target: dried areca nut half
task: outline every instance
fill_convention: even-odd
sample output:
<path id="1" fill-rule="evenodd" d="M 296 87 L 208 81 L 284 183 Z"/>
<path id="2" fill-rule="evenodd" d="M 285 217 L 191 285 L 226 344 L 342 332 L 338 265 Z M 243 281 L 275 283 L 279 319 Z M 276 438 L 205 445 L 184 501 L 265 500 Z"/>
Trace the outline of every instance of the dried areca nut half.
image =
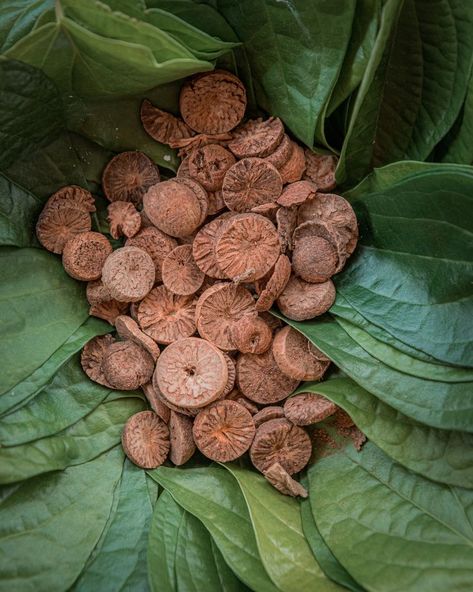
<path id="1" fill-rule="evenodd" d="M 279 118 L 271 117 L 264 121 L 254 121 L 243 124 L 234 130 L 234 139 L 228 144 L 228 148 L 232 151 L 235 156 L 240 159 L 250 157 L 266 157 L 275 151 L 281 142 L 284 135 L 284 126 Z"/>
<path id="2" fill-rule="evenodd" d="M 141 387 L 150 405 L 152 410 L 167 424 L 169 423 L 171 410 L 162 400 L 158 395 L 151 381 Z"/>
<path id="3" fill-rule="evenodd" d="M 196 150 L 204 146 L 211 144 L 216 144 L 226 146 L 228 141 L 232 139 L 232 134 L 228 132 L 216 134 L 197 134 L 192 137 L 175 140 L 171 140 L 169 144 L 173 148 L 179 148 L 178 156 L 182 157 L 186 157 L 191 155 Z"/>
<path id="4" fill-rule="evenodd" d="M 91 213 L 96 211 L 95 201 L 93 196 L 88 190 L 76 185 L 71 185 L 63 187 L 50 196 L 45 206 L 49 208 L 60 208 L 65 206 L 72 207 Z"/>
<path id="5" fill-rule="evenodd" d="M 158 142 L 168 144 L 172 140 L 176 140 L 191 137 L 194 133 L 185 123 L 182 119 L 153 105 L 149 100 L 145 99 L 142 102 L 140 112 L 141 122 L 146 133 Z"/>
<path id="6" fill-rule="evenodd" d="M 177 180 L 193 191 L 197 198 L 199 203 L 200 209 L 200 215 L 199 226 L 204 223 L 206 218 L 208 214 L 208 204 L 209 206 L 208 194 L 204 187 L 194 179 L 186 177 L 182 177 Z"/>
<path id="7" fill-rule="evenodd" d="M 321 315 L 328 311 L 334 302 L 336 295 L 335 286 L 331 280 L 317 284 L 309 283 L 296 276 L 292 276 L 289 281 L 284 290 L 277 300 L 277 304 L 281 313 L 290 319 L 298 321 L 308 320 Z"/>
<path id="8" fill-rule="evenodd" d="M 173 404 L 181 407 L 193 409 L 203 407 L 218 399 L 225 389 L 228 379 L 227 363 L 221 351 L 211 343 L 199 338 L 192 337 L 175 341 L 163 351 L 157 362 L 154 378 L 162 395 Z"/>
<path id="9" fill-rule="evenodd" d="M 90 306 L 88 315 L 103 319 L 113 325 L 114 325 L 118 316 L 126 314 L 128 309 L 128 303 L 124 302 L 119 302 L 113 299 L 109 299 L 97 303 Z"/>
<path id="10" fill-rule="evenodd" d="M 270 348 L 272 343 L 272 332 L 270 328 L 264 320 L 257 316 L 245 316 L 234 324 L 231 330 L 231 338 L 237 350 L 244 353 L 262 354 Z"/>
<path id="11" fill-rule="evenodd" d="M 279 406 L 267 406 L 257 412 L 253 417 L 254 422 L 257 429 L 261 425 L 267 421 L 284 417 L 284 412 L 283 407 Z"/>
<path id="12" fill-rule="evenodd" d="M 162 263 L 167 254 L 171 252 L 174 248 L 178 246 L 177 241 L 152 225 L 143 229 L 137 234 L 126 241 L 125 246 L 130 246 L 137 247 L 148 253 L 153 261 L 155 268 L 155 281 L 158 282 L 162 280 Z"/>
<path id="13" fill-rule="evenodd" d="M 69 275 L 75 279 L 83 281 L 92 281 L 100 278 L 105 262 L 112 252 L 112 246 L 105 236 L 97 232 L 89 231 L 77 235 L 68 240 L 64 247 L 62 255 L 62 262 L 65 270 Z"/>
<path id="14" fill-rule="evenodd" d="M 280 197 L 278 198 L 277 203 L 284 207 L 299 206 L 316 195 L 317 187 L 313 182 L 306 180 L 303 180 L 290 183 L 284 188 Z"/>
<path id="15" fill-rule="evenodd" d="M 255 426 L 251 414 L 241 405 L 235 401 L 229 400 L 223 400 L 215 403 L 200 412 L 195 419 L 193 429 L 194 441 L 201 452 L 209 459 L 220 462 L 227 462 L 235 460 L 244 454 L 250 447 L 255 434 Z"/>
<path id="16" fill-rule="evenodd" d="M 276 168 L 271 164 L 260 158 L 245 158 L 235 164 L 227 170 L 223 182 L 222 188 L 223 198 L 227 206 L 231 211 L 240 212 L 248 212 L 253 208 L 267 203 L 276 202 L 282 191 L 282 181 L 281 176 Z"/>
<path id="17" fill-rule="evenodd" d="M 235 399 L 234 400 L 241 405 L 247 409 L 252 416 L 256 414 L 259 410 L 257 406 L 244 396 L 240 396 Z"/>
<path id="18" fill-rule="evenodd" d="M 358 226 L 355 213 L 350 203 L 342 197 L 336 194 L 329 194 L 317 193 L 316 196 L 305 203 L 300 208 L 298 214 L 298 225 L 309 221 L 324 222 L 334 228 L 339 236 L 339 241 L 343 246 L 342 250 L 348 254 L 346 255 L 351 255 L 355 249 L 358 238 Z"/>
<path id="19" fill-rule="evenodd" d="M 170 439 L 170 449 L 169 458 L 174 465 L 180 466 L 186 463 L 193 455 L 196 448 L 193 437 L 193 421 L 188 417 L 171 410 L 169 425 Z"/>
<path id="20" fill-rule="evenodd" d="M 194 190 L 178 180 L 171 179 L 155 185 L 144 195 L 143 202 L 144 211 L 154 225 L 168 235 L 176 237 L 184 237 L 193 233 L 201 223 L 202 215 L 202 206 Z"/>
<path id="21" fill-rule="evenodd" d="M 285 418 L 266 421 L 257 429 L 254 440 L 250 449 L 250 457 L 253 464 L 260 472 L 264 473 L 275 463 L 279 463 L 289 475 L 300 472 L 309 462 L 312 451 L 311 440 L 303 428 L 294 425 Z"/>
<path id="22" fill-rule="evenodd" d="M 295 379 L 302 381 L 311 381 L 320 380 L 323 376 L 330 364 L 330 360 L 319 358 L 324 355 L 303 335 L 292 327 L 286 326 L 277 333 L 274 339 L 273 346 L 273 354 L 277 364 L 283 373 Z"/>
<path id="23" fill-rule="evenodd" d="M 284 414 L 289 421 L 296 425 L 303 426 L 314 424 L 322 421 L 336 412 L 338 408 L 333 402 L 319 394 L 311 393 L 301 393 L 288 398 L 285 402 L 284 407 Z"/>
<path id="24" fill-rule="evenodd" d="M 112 298 L 110 293 L 107 287 L 103 283 L 100 279 L 88 282 L 86 289 L 86 298 L 90 305 L 95 305 L 108 300 Z"/>
<path id="25" fill-rule="evenodd" d="M 137 316 L 139 325 L 143 331 L 158 343 L 169 344 L 181 338 L 189 337 L 194 334 L 196 329 L 195 314 L 197 298 L 193 296 L 182 296 L 172 293 L 164 286 L 157 286 L 151 290 L 139 305 Z"/>
<path id="26" fill-rule="evenodd" d="M 275 203 L 266 203 L 251 209 L 251 213 L 254 213 L 262 215 L 268 218 L 274 225 L 276 222 L 276 215 L 279 208 L 279 205 Z"/>
<path id="27" fill-rule="evenodd" d="M 293 249 L 293 234 L 297 226 L 297 208 L 295 207 L 288 208 L 284 207 L 280 207 L 276 214 L 276 223 L 281 245 L 281 252 L 284 253 Z"/>
<path id="28" fill-rule="evenodd" d="M 305 176 L 316 184 L 319 191 L 332 191 L 336 186 L 336 179 L 335 174 L 337 166 L 338 160 L 335 156 L 329 155 L 324 155 L 316 154 L 307 148 L 303 151 L 305 152 L 306 167 Z"/>
<path id="29" fill-rule="evenodd" d="M 271 349 L 262 354 L 240 354 L 237 361 L 237 383 L 240 390 L 250 400 L 260 404 L 272 404 L 280 401 L 288 397 L 297 388 L 299 381 L 284 374 L 280 369 L 275 360 Z"/>
<path id="30" fill-rule="evenodd" d="M 264 475 L 268 482 L 276 489 L 283 494 L 294 497 L 299 497 L 308 498 L 308 491 L 297 481 L 293 479 L 281 465 L 280 463 L 276 462 L 267 469 L 264 473 Z"/>
<path id="31" fill-rule="evenodd" d="M 221 349 L 229 351 L 235 349 L 232 337 L 233 326 L 243 317 L 247 315 L 255 315 L 254 301 L 250 292 L 243 287 L 230 283 L 219 283 L 206 290 L 199 298 L 195 311 L 197 327 L 200 335 Z"/>
<path id="32" fill-rule="evenodd" d="M 341 269 L 341 262 L 346 260 L 340 250 L 340 246 L 337 242 L 337 237 L 335 232 L 325 224 L 317 222 L 305 222 L 296 228 L 293 236 L 294 246 L 292 256 L 292 267 L 295 274 L 307 282 L 316 283 L 321 283 L 326 281 Z"/>
<path id="33" fill-rule="evenodd" d="M 233 360 L 227 353 L 223 353 L 227 366 L 228 376 L 227 383 L 223 392 L 220 398 L 224 398 L 232 392 L 234 388 L 236 379 L 236 368 L 235 364 Z"/>
<path id="34" fill-rule="evenodd" d="M 130 340 L 141 346 L 143 348 L 150 354 L 154 361 L 156 361 L 160 354 L 159 348 L 155 341 L 152 339 L 142 331 L 136 321 L 129 316 L 125 315 L 120 315 L 115 320 L 115 327 L 120 338 L 124 340 Z"/>
<path id="35" fill-rule="evenodd" d="M 293 141 L 291 153 L 288 160 L 278 169 L 284 184 L 291 183 L 301 180 L 306 168 L 305 157 L 303 148 Z"/>
<path id="36" fill-rule="evenodd" d="M 109 201 L 127 201 L 137 205 L 141 204 L 144 196 L 148 189 L 160 181 L 159 169 L 151 159 L 142 152 L 134 151 L 128 151 L 119 154 L 112 158 L 105 168 L 102 178 L 102 185 L 105 195 Z"/>
<path id="37" fill-rule="evenodd" d="M 222 211 L 226 207 L 225 203 L 223 199 L 223 194 L 221 190 L 215 191 L 209 191 L 207 195 L 208 199 L 208 216 L 213 215 L 218 213 Z"/>
<path id="38" fill-rule="evenodd" d="M 106 260 L 103 266 L 102 275 L 102 282 L 109 290 L 113 298 L 122 302 L 129 302 L 138 301 L 144 298 L 152 288 L 155 280 L 155 267 L 153 261 L 147 252 L 137 247 L 131 246 L 125 246 L 114 251 Z"/>
<path id="39" fill-rule="evenodd" d="M 208 191 L 215 191 L 221 189 L 226 171 L 236 162 L 235 158 L 232 153 L 219 144 L 209 144 L 196 149 L 189 155 L 188 164 L 189 175 L 196 180 Z"/>
<path id="40" fill-rule="evenodd" d="M 109 204 L 108 209 L 108 219 L 110 231 L 110 235 L 115 239 L 125 236 L 128 238 L 135 236 L 141 228 L 142 220 L 140 214 L 132 203 L 123 201 L 116 201 Z"/>
<path id="41" fill-rule="evenodd" d="M 163 464 L 167 457 L 170 446 L 169 430 L 166 424 L 152 411 L 142 411 L 131 416 L 126 423 L 122 435 L 122 443 L 123 449 L 128 458 L 136 465 L 145 469 L 153 469 Z"/>
<path id="42" fill-rule="evenodd" d="M 156 376 L 156 371 L 153 376 L 152 384 L 156 399 L 166 406 L 169 411 L 175 411 L 189 417 L 195 417 L 201 409 L 192 409 L 179 406 L 173 404 L 168 400 L 167 400 L 161 392 L 157 383 Z"/>
<path id="43" fill-rule="evenodd" d="M 176 178 L 179 179 L 186 178 L 190 177 L 189 166 L 189 156 L 184 157 L 186 158 L 182 158 L 179 166 L 176 173 Z"/>
<path id="44" fill-rule="evenodd" d="M 255 304 L 255 307 L 258 312 L 268 311 L 283 291 L 289 281 L 291 274 L 291 264 L 289 259 L 286 255 L 282 254 L 279 257 L 269 278 L 260 292 L 257 300 Z"/>
<path id="45" fill-rule="evenodd" d="M 203 283 L 205 275 L 197 266 L 192 255 L 192 244 L 186 244 L 177 247 L 164 258 L 162 268 L 162 279 L 166 288 L 172 292 L 179 295 L 189 295 L 193 294 L 199 290 Z"/>
<path id="46" fill-rule="evenodd" d="M 88 377 L 93 381 L 109 388 L 113 388 L 111 384 L 107 381 L 102 368 L 102 363 L 105 355 L 108 349 L 115 341 L 110 334 L 95 337 L 86 343 L 81 354 L 81 366 Z"/>
<path id="47" fill-rule="evenodd" d="M 292 141 L 287 134 L 284 134 L 280 143 L 274 152 L 265 157 L 265 160 L 274 166 L 279 170 L 289 159 L 291 155 L 293 146 L 292 145 Z"/>
<path id="48" fill-rule="evenodd" d="M 242 281 L 251 282 L 264 276 L 275 264 L 280 254 L 280 245 L 278 233 L 272 222 L 263 216 L 251 213 L 236 215 L 229 219 L 220 230 L 215 245 L 215 253 L 218 266 L 226 276 L 235 281 Z"/>
<path id="49" fill-rule="evenodd" d="M 193 256 L 196 264 L 203 273 L 212 278 L 219 279 L 225 279 L 226 275 L 222 271 L 218 265 L 215 253 L 215 248 L 216 240 L 221 230 L 228 220 L 233 214 L 226 212 L 205 225 L 197 233 L 193 242 Z"/>
<path id="50" fill-rule="evenodd" d="M 42 211 L 38 219 L 36 226 L 36 236 L 43 247 L 49 251 L 58 254 L 62 254 L 65 244 L 72 238 L 82 233 L 90 231 L 92 226 L 90 214 L 85 210 L 66 204 L 59 207 L 50 207 L 46 206 Z"/>
<path id="51" fill-rule="evenodd" d="M 106 379 L 114 388 L 122 390 L 135 390 L 150 381 L 154 370 L 154 361 L 151 355 L 141 346 L 130 340 L 116 342 L 109 346 L 105 353 L 102 363 L 102 368 Z"/>
<path id="52" fill-rule="evenodd" d="M 186 124 L 199 133 L 216 134 L 230 131 L 239 124 L 245 113 L 247 100 L 245 87 L 237 77 L 229 72 L 221 70 L 214 71 L 194 76 L 184 84 L 180 92 L 179 103 L 180 112 Z"/>

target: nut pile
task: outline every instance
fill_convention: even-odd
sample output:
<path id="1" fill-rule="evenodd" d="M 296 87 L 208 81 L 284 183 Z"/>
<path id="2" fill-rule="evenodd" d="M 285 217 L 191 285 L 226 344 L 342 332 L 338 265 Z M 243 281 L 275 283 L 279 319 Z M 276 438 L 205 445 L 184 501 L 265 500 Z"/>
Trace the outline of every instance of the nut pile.
<path id="1" fill-rule="evenodd" d="M 291 477 L 305 467 L 312 455 L 312 440 L 305 428 L 341 411 L 321 395 L 306 393 L 292 395 L 302 381 L 321 380 L 331 361 L 298 332 L 268 314 L 274 303 L 285 316 L 300 321 L 326 313 L 336 298 L 332 276 L 341 271 L 356 245 L 358 232 L 355 214 L 347 200 L 331 192 L 335 186 L 335 157 L 316 155 L 291 140 L 279 118 L 243 120 L 246 107 L 246 89 L 235 75 L 219 70 L 194 77 L 184 83 L 180 95 L 181 118 L 161 110 L 145 99 L 140 110 L 144 130 L 157 141 L 178 149 L 182 160 L 175 179 L 161 181 L 157 166 L 142 152 L 125 152 L 113 157 L 103 172 L 103 192 L 110 202 L 108 213 L 111 237 L 123 241 L 115 251 L 105 235 L 92 231 L 91 213 L 95 211 L 94 197 L 78 186 L 64 187 L 49 198 L 37 222 L 37 237 L 46 249 L 61 255 L 67 274 L 86 283 L 90 314 L 114 324 L 117 336 L 96 336 L 82 349 L 82 368 L 91 379 L 112 389 L 131 390 L 142 388 L 152 408 L 131 417 L 124 428 L 122 443 L 127 456 L 141 468 L 155 468 L 168 459 L 177 466 L 186 463 L 197 449 L 208 458 L 222 462 L 233 461 L 248 452 L 253 465 L 279 490 L 287 495 L 307 495 L 301 485 Z"/>

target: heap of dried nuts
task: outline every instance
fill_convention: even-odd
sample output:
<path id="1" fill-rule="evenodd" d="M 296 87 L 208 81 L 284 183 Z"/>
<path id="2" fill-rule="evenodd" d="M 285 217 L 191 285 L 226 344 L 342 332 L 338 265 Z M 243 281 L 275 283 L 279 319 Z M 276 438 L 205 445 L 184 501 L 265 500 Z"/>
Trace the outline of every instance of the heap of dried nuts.
<path id="1" fill-rule="evenodd" d="M 278 489 L 287 495 L 307 495 L 301 485 L 291 477 L 305 467 L 312 455 L 312 440 L 305 428 L 339 412 L 334 404 L 319 395 L 306 393 L 291 396 L 302 381 L 321 380 L 331 361 L 299 333 L 267 313 L 274 303 L 291 320 L 311 319 L 326 312 L 336 298 L 331 277 L 342 269 L 357 244 L 357 220 L 348 201 L 331 192 L 335 186 L 335 157 L 316 155 L 291 140 L 279 118 L 243 120 L 247 96 L 241 81 L 229 72 L 216 71 L 193 77 L 183 85 L 180 96 L 181 118 L 161 110 L 145 99 L 140 110 L 144 130 L 157 141 L 179 149 L 182 161 L 175 178 L 163 181 L 155 164 L 142 152 L 124 152 L 114 157 L 103 170 L 103 192 L 110 202 L 108 209 L 111 237 L 124 240 L 115 251 L 105 235 L 91 231 L 91 213 L 96 209 L 91 193 L 75 185 L 61 189 L 49 199 L 37 223 L 37 237 L 46 249 L 62 255 L 65 271 L 74 278 L 86 282 L 90 313 L 115 325 L 117 337 L 107 335 L 94 338 L 82 349 L 82 367 L 91 379 L 112 389 L 129 390 L 142 388 L 152 408 L 131 417 L 124 428 L 122 443 L 127 456 L 141 468 L 155 468 L 168 459 L 177 466 L 186 463 L 197 449 L 214 461 L 229 462 L 248 452 L 253 465 Z"/>

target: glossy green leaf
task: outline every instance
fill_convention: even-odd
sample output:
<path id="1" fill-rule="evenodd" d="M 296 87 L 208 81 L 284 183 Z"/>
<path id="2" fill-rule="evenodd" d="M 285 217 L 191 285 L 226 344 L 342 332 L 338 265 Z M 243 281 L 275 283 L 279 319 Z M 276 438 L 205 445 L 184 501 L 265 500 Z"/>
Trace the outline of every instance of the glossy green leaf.
<path id="1" fill-rule="evenodd" d="M 37 197 L 9 179 L 9 178 L 0 173 L 0 244 L 3 246 L 26 247 L 36 247 L 40 246 L 34 234 L 34 228 L 37 218 L 42 207 L 41 201 Z"/>
<path id="2" fill-rule="evenodd" d="M 33 29 L 38 18 L 46 11 L 50 10 L 54 5 L 54 0 L 3 0 L 1 9 L 2 8 L 0 24 L 0 52 L 3 52 L 13 45 L 20 39 L 27 34 Z"/>
<path id="3" fill-rule="evenodd" d="M 473 560 L 473 491 L 435 483 L 410 472 L 394 462 L 369 441 L 359 453 L 349 444 L 316 461 L 309 471 L 310 487 L 310 501 L 315 522 L 326 543 L 340 562 L 358 582 L 368 590 L 383 592 L 442 592 L 446 590 L 469 590 L 473 584 L 471 565 Z"/>

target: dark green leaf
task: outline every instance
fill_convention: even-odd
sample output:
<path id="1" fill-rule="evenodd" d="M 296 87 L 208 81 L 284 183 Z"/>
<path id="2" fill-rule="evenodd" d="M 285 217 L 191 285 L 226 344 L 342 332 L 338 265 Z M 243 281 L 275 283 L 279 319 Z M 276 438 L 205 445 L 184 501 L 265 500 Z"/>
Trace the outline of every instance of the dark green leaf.
<path id="1" fill-rule="evenodd" d="M 41 201 L 34 195 L 13 182 L 7 177 L 0 173 L 0 245 L 4 246 L 27 247 L 37 247 L 39 244 L 35 236 L 34 229 L 37 219 L 42 207 Z"/>
<path id="2" fill-rule="evenodd" d="M 54 7 L 54 0 L 4 0 L 2 3 L 2 17 L 0 21 L 0 52 L 4 52 L 33 29 L 37 20 L 44 12 L 49 10 Z"/>

